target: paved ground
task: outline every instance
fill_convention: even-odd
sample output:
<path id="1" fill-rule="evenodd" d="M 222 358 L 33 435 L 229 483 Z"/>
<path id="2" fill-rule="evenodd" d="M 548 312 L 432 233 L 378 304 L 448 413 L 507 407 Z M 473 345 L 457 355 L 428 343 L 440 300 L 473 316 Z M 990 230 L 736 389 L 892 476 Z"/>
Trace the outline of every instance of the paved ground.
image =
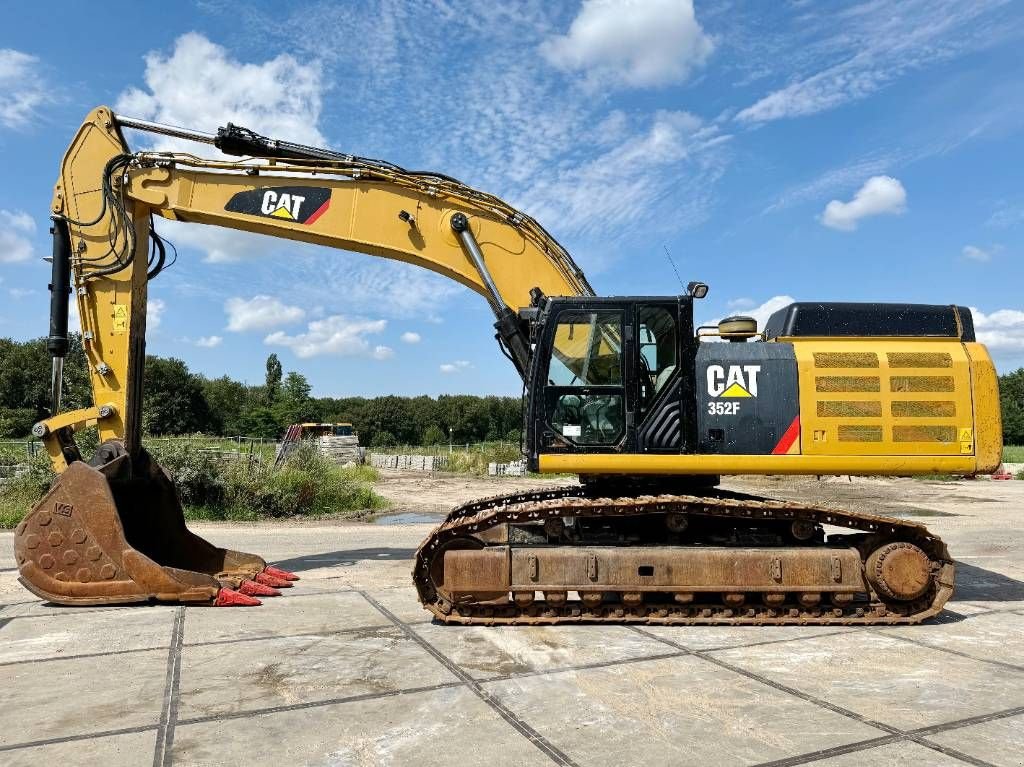
<path id="1" fill-rule="evenodd" d="M 791 628 L 460 628 L 432 625 L 407 584 L 411 556 L 428 524 L 205 525 L 201 531 L 215 541 L 259 552 L 304 576 L 293 593 L 252 610 L 167 607 L 64 609 L 41 604 L 16 584 L 9 532 L 0 536 L 0 764 L 309 765 L 574 764 L 772 765 L 1024 764 L 1024 532 L 1020 523 L 1024 483 L 871 481 L 783 482 L 764 480 L 751 484 L 781 496 L 801 497 L 918 516 L 946 539 L 961 563 L 958 596 L 940 620 L 927 626 L 892 629 Z M 413 497 L 400 506 L 407 516 L 428 513 Z M 429 505 L 444 493 L 444 481 L 432 480 Z M 485 483 L 456 492 L 498 491 L 501 486 Z"/>

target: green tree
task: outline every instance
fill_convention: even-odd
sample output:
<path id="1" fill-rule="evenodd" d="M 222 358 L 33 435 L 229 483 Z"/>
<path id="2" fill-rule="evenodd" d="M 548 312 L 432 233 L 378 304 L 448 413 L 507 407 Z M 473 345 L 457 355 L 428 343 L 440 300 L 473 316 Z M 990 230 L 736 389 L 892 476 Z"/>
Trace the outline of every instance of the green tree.
<path id="1" fill-rule="evenodd" d="M 211 416 L 211 430 L 218 434 L 227 436 L 248 435 L 243 426 L 243 417 L 252 405 L 254 398 L 252 390 L 244 384 L 225 376 L 215 379 L 200 379 L 204 397 L 208 404 Z"/>
<path id="2" fill-rule="evenodd" d="M 276 401 L 281 385 L 283 373 L 283 368 L 276 354 L 273 353 L 268 356 L 266 363 L 266 375 L 265 379 L 266 389 L 266 396 L 269 403 Z"/>
<path id="3" fill-rule="evenodd" d="M 203 393 L 203 388 L 199 377 L 190 373 L 186 364 L 181 359 L 146 356 L 144 377 L 143 427 L 146 432 L 156 435 L 173 435 L 209 431 L 213 425 L 209 407 Z"/>
<path id="4" fill-rule="evenodd" d="M 432 424 L 425 429 L 421 442 L 425 445 L 436 445 L 445 443 L 449 440 L 443 430 L 435 424 Z"/>
<path id="5" fill-rule="evenodd" d="M 1024 367 L 1014 372 L 1001 376 L 999 380 L 1004 440 L 1005 444 L 1020 445 L 1024 444 Z"/>
<path id="6" fill-rule="evenodd" d="M 21 342 L 0 338 L 0 431 L 0 435 L 7 437 L 22 437 L 27 435 L 33 423 L 50 415 L 51 405 L 51 393 L 50 389 L 52 362 L 42 338 Z M 86 358 L 80 333 L 71 333 L 69 337 L 69 350 L 64 362 L 63 390 L 61 406 L 63 411 L 89 406 L 92 402 Z"/>
<path id="7" fill-rule="evenodd" d="M 305 376 L 300 373 L 291 371 L 284 380 L 283 387 L 283 395 L 287 398 L 295 402 L 306 402 L 310 397 L 311 387 Z"/>
<path id="8" fill-rule="evenodd" d="M 278 425 L 278 420 L 273 411 L 264 405 L 258 405 L 248 410 L 241 415 L 239 432 L 244 436 L 261 437 L 267 439 L 277 439 L 284 430 Z"/>
<path id="9" fill-rule="evenodd" d="M 393 447 L 398 444 L 394 435 L 387 431 L 378 431 L 372 436 L 371 446 L 379 448 L 388 447 Z"/>

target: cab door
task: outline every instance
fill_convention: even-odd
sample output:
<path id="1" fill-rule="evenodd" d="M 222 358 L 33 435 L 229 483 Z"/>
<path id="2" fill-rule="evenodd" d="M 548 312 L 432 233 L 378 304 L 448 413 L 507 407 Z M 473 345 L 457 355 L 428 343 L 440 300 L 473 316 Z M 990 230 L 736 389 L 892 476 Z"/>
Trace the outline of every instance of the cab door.
<path id="1" fill-rule="evenodd" d="M 625 306 L 603 303 L 599 306 L 562 307 L 555 315 L 546 335 L 548 353 L 543 378 L 543 398 L 540 422 L 535 424 L 538 452 L 608 452 L 622 450 L 627 434 L 626 360 L 624 342 L 628 330 Z"/>

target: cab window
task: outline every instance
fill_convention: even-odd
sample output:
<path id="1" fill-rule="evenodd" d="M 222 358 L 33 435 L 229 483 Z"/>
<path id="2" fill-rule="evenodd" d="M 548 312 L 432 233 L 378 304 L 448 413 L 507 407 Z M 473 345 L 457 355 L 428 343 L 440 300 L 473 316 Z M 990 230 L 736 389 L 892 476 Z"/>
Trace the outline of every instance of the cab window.
<path id="1" fill-rule="evenodd" d="M 665 387 L 678 367 L 678 342 L 677 325 L 674 313 L 663 307 L 644 306 L 640 308 L 638 317 L 639 331 L 641 410 L 645 409 Z"/>
<path id="2" fill-rule="evenodd" d="M 622 347 L 622 316 L 619 311 L 594 312 L 565 312 L 560 315 L 555 330 L 547 377 L 548 385 L 558 389 L 549 400 L 548 419 L 551 428 L 566 441 L 582 445 L 612 445 L 624 435 L 624 403 L 622 383 L 623 352 Z M 563 391 L 567 388 L 580 391 Z"/>

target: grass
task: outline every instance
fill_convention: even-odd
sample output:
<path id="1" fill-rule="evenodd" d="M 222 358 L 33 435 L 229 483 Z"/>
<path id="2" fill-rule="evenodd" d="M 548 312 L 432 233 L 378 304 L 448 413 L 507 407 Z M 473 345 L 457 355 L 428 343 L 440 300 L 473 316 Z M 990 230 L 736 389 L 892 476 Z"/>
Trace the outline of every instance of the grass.
<path id="1" fill-rule="evenodd" d="M 1024 445 L 1006 445 L 1003 449 L 1002 461 L 1009 463 L 1024 463 Z"/>
<path id="2" fill-rule="evenodd" d="M 285 465 L 277 470 L 273 468 L 272 452 L 268 460 L 257 454 L 251 461 L 245 454 L 237 458 L 210 451 L 206 446 L 189 440 L 151 444 L 151 453 L 167 469 L 175 480 L 186 518 L 196 520 L 254 520 L 266 518 L 293 518 L 358 517 L 386 508 L 388 503 L 373 490 L 373 483 L 380 478 L 376 470 L 369 466 L 337 467 L 311 446 L 304 446 L 294 451 Z M 48 489 L 54 476 L 44 452 L 33 460 L 27 472 L 0 483 L 0 528 L 14 528 Z"/>

